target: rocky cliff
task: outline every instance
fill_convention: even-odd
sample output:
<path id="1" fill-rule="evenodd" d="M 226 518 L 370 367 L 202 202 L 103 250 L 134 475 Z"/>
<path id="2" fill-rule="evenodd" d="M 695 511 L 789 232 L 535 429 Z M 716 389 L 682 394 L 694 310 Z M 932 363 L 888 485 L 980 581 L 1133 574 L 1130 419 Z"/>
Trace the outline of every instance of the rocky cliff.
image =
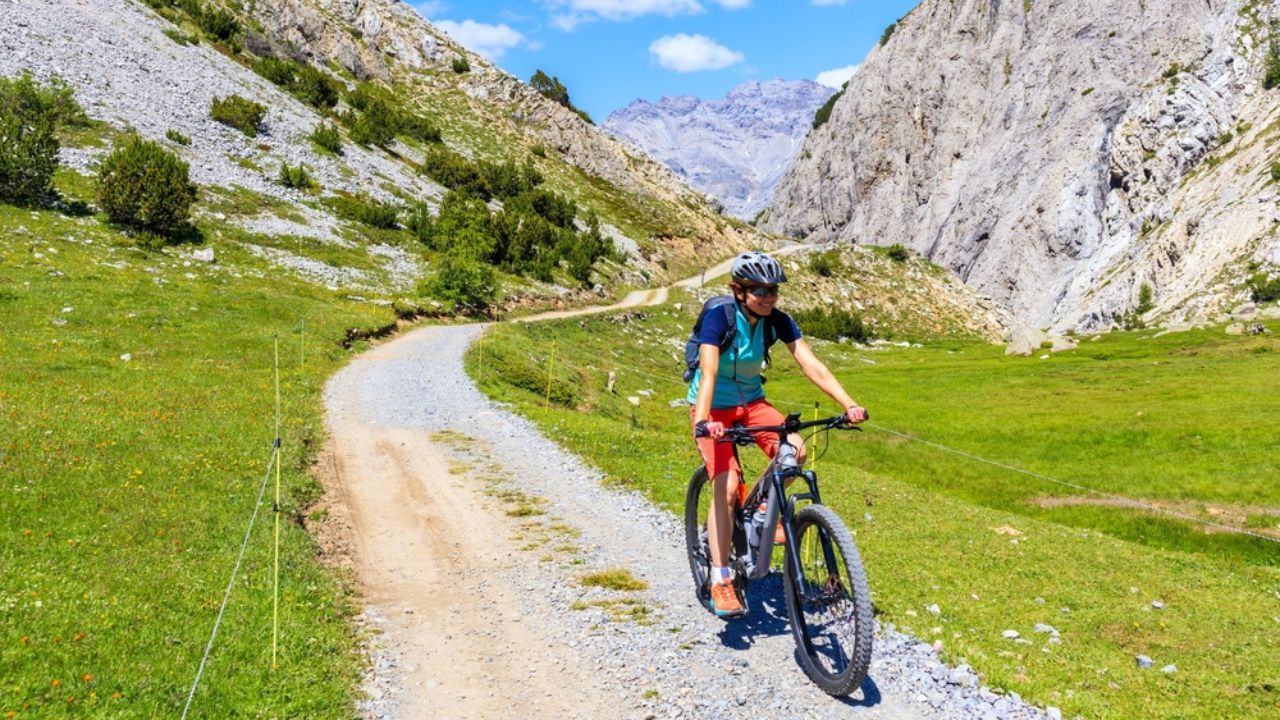
<path id="1" fill-rule="evenodd" d="M 955 270 L 971 284 L 1004 303 L 1025 324 L 1092 329 L 1108 326 L 1135 305 L 1142 284 L 1153 288 L 1155 305 L 1147 319 L 1194 319 L 1212 316 L 1245 297 L 1242 278 L 1253 266 L 1280 261 L 1275 229 L 1280 218 L 1270 170 L 1280 117 L 1276 91 L 1263 89 L 1274 8 L 1256 0 L 1208 0 L 1204 2 L 1101 0 L 1073 2 L 977 0 L 924 0 L 867 59 L 825 125 L 808 136 L 803 150 L 780 184 L 762 228 L 797 236 L 881 244 L 902 243 Z"/>
<path id="2" fill-rule="evenodd" d="M 655 104 L 641 99 L 609 115 L 602 127 L 645 151 L 697 189 L 721 201 L 729 212 L 742 219 L 751 219 L 767 205 L 774 188 L 797 151 L 812 122 L 815 111 L 836 91 L 808 80 L 790 82 L 775 80 L 763 83 L 749 82 L 734 87 L 723 99 L 706 101 L 690 96 L 664 97 Z"/>

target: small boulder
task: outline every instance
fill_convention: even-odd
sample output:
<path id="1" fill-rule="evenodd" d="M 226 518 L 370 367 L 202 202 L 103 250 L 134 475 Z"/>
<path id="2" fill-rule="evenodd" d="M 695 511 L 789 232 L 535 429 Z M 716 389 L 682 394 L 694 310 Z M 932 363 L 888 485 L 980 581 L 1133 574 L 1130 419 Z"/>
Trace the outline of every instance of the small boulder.
<path id="1" fill-rule="evenodd" d="M 1161 668 L 1161 671 L 1166 674 L 1173 674 L 1177 672 L 1177 668 L 1175 664 L 1170 664 Z"/>
<path id="2" fill-rule="evenodd" d="M 192 254 L 192 258 L 196 260 L 211 264 L 216 261 L 214 248 L 197 248 Z"/>
<path id="3" fill-rule="evenodd" d="M 1160 610 L 1164 609 L 1165 605 L 1161 600 L 1154 600 L 1151 602 L 1151 606 L 1153 609 Z"/>
<path id="4" fill-rule="evenodd" d="M 1014 630 L 1010 629 L 1002 632 L 1002 637 L 1006 639 L 1017 639 L 1020 635 L 1019 631 Z"/>
<path id="5" fill-rule="evenodd" d="M 1244 334 L 1244 325 L 1240 323 L 1234 323 L 1225 328 L 1225 334 L 1230 335 L 1238 336 Z"/>
<path id="6" fill-rule="evenodd" d="M 1139 668 L 1146 669 L 1153 667 L 1153 661 L 1150 657 L 1143 655 L 1137 655 L 1135 659 L 1136 663 Z"/>
<path id="7" fill-rule="evenodd" d="M 1049 335 L 1039 329 L 1026 327 L 1020 327 L 1012 330 L 1009 335 L 1005 355 L 1018 355 L 1029 357 L 1046 342 L 1050 340 Z"/>
<path id="8" fill-rule="evenodd" d="M 1258 309 L 1255 303 L 1245 303 L 1235 308 L 1232 312 L 1232 316 L 1238 320 L 1256 320 L 1258 313 Z"/>
<path id="9" fill-rule="evenodd" d="M 1052 340 L 1051 352 L 1057 353 L 1058 352 L 1074 350 L 1078 348 L 1078 342 L 1074 337 L 1068 336 L 1054 336 Z"/>

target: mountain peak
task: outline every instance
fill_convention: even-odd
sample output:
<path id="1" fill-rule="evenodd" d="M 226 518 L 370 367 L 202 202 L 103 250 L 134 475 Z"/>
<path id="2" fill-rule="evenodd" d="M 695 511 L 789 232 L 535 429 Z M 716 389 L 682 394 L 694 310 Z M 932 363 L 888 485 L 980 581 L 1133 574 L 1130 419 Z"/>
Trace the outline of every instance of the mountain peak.
<path id="1" fill-rule="evenodd" d="M 836 91 L 809 80 L 790 81 L 774 79 L 766 81 L 749 81 L 731 88 L 721 100 L 704 100 L 690 95 L 664 96 L 655 103 L 640 99 L 609 115 L 602 127 L 647 152 L 695 187 L 719 199 L 732 214 L 748 220 L 766 206 L 776 184 L 811 125 L 814 112 Z"/>

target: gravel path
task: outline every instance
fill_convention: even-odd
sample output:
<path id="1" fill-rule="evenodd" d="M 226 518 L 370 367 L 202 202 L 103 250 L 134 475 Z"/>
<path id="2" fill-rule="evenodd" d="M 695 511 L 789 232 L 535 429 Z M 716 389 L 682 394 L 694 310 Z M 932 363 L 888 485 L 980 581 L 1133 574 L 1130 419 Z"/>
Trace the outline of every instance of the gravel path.
<path id="1" fill-rule="evenodd" d="M 751 586 L 752 613 L 744 620 L 725 623 L 703 610 L 693 597 L 679 520 L 638 494 L 603 488 L 600 473 L 541 434 L 532 423 L 490 402 L 474 386 L 463 370 L 462 355 L 483 329 L 474 325 L 424 328 L 405 335 L 360 358 L 334 377 L 325 392 L 329 415 L 364 428 L 408 430 L 421 436 L 446 430 L 483 441 L 467 446 L 435 446 L 458 462 L 478 460 L 517 480 L 520 492 L 546 498 L 546 522 L 574 528 L 585 565 L 540 557 L 546 550 L 519 550 L 517 541 L 491 536 L 495 556 L 510 558 L 501 571 L 505 586 L 519 589 L 528 602 L 520 630 L 533 632 L 549 648 L 570 649 L 590 677 L 562 676 L 566 693 L 583 682 L 608 694 L 610 714 L 639 718 L 697 717 L 1038 718 L 1044 712 L 980 687 L 970 668 L 943 666 L 930 646 L 886 627 L 878 629 L 870 677 L 860 692 L 844 700 L 828 697 L 809 681 L 798 664 L 777 574 Z M 405 718 L 422 681 L 406 682 L 403 656 L 444 640 L 398 628 L 399 607 L 370 604 L 369 620 L 383 631 L 368 684 L 376 698 L 363 708 L 367 717 Z M 643 599 L 658 617 L 650 624 L 611 620 L 601 608 L 572 609 L 573 602 L 604 597 L 579 587 L 573 579 L 591 568 L 624 567 L 649 583 Z M 506 717 L 526 715 L 523 709 L 495 706 L 477 716 Z M 671 461 L 677 467 L 692 464 L 693 450 Z M 428 485 L 458 483 L 445 474 L 425 481 Z M 507 518 L 513 532 L 519 531 L 519 518 Z M 472 652 L 491 652 L 480 644 Z"/>

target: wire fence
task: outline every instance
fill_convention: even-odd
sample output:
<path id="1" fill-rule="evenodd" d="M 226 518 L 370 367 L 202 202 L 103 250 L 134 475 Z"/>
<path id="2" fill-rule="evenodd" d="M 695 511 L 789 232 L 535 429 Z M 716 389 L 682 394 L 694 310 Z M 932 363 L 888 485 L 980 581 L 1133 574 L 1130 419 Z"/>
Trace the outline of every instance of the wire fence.
<path id="1" fill-rule="evenodd" d="M 1217 531 L 1251 537 L 1268 542 L 1280 544 L 1280 539 L 1246 528 L 1225 524 L 1136 499 L 1100 490 L 1075 482 L 1064 480 L 952 447 L 876 423 L 867 421 L 864 425 L 879 432 L 1021 476 L 1069 488 L 1091 496 L 1112 501 L 1127 507 L 1174 519 Z M 682 400 L 689 385 L 675 376 L 662 376 L 632 367 L 607 371 L 599 367 L 608 355 L 593 354 L 590 348 L 583 347 L 567 350 L 557 343 L 558 358 L 554 362 L 582 373 L 610 373 L 642 378 L 660 387 L 680 390 Z M 770 403 L 780 409 L 803 413 L 814 412 L 814 406 L 770 399 Z M 544 406 L 549 408 L 554 364 L 547 363 L 547 391 Z M 530 355 L 536 371 L 538 363 L 536 355 Z M 572 360 L 585 360 L 583 366 L 569 361 Z"/>
<path id="2" fill-rule="evenodd" d="M 267 486 L 274 469 L 276 478 L 273 511 L 275 517 L 275 526 L 273 534 L 273 608 L 272 624 L 271 667 L 273 671 L 278 667 L 279 603 L 280 564 L 279 559 L 281 507 L 281 454 L 283 445 L 281 435 L 281 416 L 280 363 L 279 336 L 274 337 L 274 436 L 264 476 L 233 568 L 228 580 L 221 603 L 181 715 L 182 720 L 187 717 L 200 684 L 231 597 L 231 593 L 243 562 L 256 521 L 262 507 Z M 299 365 L 306 361 L 300 350 Z M 301 323 L 292 329 L 297 330 L 306 326 Z"/>

